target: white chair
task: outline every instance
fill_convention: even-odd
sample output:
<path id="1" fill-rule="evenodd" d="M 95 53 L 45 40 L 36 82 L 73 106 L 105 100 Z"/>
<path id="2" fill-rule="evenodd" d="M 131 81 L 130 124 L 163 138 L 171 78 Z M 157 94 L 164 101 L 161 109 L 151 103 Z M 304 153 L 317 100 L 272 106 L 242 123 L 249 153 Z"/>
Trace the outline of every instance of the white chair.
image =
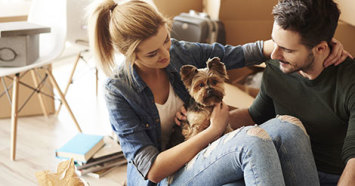
<path id="1" fill-rule="evenodd" d="M 33 74 L 34 85 L 38 84 L 36 75 L 34 75 L 37 69 L 43 68 L 48 76 L 53 86 L 57 91 L 61 101 L 67 108 L 79 132 L 81 132 L 81 129 L 65 98 L 64 94 L 59 87 L 55 78 L 52 74 L 50 67 L 51 63 L 62 54 L 65 44 L 67 32 L 67 22 L 66 18 L 67 0 L 33 0 L 28 17 L 28 22 L 50 27 L 52 32 L 44 34 L 40 34 L 40 57 L 33 64 L 21 67 L 11 68 L 0 68 L 0 77 L 9 76 L 15 74 L 13 81 L 11 119 L 12 126 L 11 139 L 11 160 L 15 160 L 16 152 L 17 119 L 18 105 L 18 92 L 20 79 L 20 75 L 29 71 Z M 44 114 L 46 115 L 45 108 L 42 107 Z M 40 92 L 39 88 L 36 92 Z"/>
<path id="2" fill-rule="evenodd" d="M 88 59 L 85 59 L 84 54 L 89 52 L 89 45 L 87 29 L 86 8 L 93 0 L 67 0 L 67 42 L 79 50 L 79 52 L 74 62 L 72 70 L 70 74 L 69 79 L 66 86 L 64 90 L 64 95 L 66 95 L 68 91 L 70 85 L 73 84 L 73 77 L 77 67 L 80 60 L 88 64 Z M 92 67 L 94 68 L 96 79 L 96 97 L 98 94 L 98 70 L 96 66 Z M 58 114 L 61 108 L 61 103 L 57 110 L 56 114 Z"/>

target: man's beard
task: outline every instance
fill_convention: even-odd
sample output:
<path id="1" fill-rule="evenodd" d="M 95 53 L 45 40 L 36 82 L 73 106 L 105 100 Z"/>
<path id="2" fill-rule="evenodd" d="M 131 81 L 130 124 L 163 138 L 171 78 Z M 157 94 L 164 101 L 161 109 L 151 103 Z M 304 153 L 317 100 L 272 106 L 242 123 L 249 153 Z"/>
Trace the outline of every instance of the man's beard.
<path id="1" fill-rule="evenodd" d="M 280 62 L 280 69 L 283 73 L 288 74 L 289 74 L 300 71 L 306 72 L 310 70 L 313 66 L 314 60 L 314 56 L 312 52 L 310 52 L 310 53 L 307 57 L 306 61 L 303 66 L 298 66 L 285 61 L 279 60 Z M 282 67 L 282 63 L 283 63 L 287 64 L 288 68 L 284 68 Z"/>

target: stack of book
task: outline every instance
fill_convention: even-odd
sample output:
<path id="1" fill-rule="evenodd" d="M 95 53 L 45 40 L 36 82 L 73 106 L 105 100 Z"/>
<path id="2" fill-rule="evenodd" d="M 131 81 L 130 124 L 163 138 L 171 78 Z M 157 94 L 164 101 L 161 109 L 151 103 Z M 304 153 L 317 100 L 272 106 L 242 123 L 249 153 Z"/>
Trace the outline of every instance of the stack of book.
<path id="1" fill-rule="evenodd" d="M 127 162 L 123 154 L 120 145 L 112 137 L 108 136 L 103 136 L 93 135 L 80 133 L 71 139 L 60 148 L 56 150 L 56 157 L 59 158 L 68 159 L 73 158 L 75 162 L 76 168 L 76 173 L 80 176 L 84 175 L 88 175 L 96 178 L 100 178 L 118 166 L 125 165 Z"/>

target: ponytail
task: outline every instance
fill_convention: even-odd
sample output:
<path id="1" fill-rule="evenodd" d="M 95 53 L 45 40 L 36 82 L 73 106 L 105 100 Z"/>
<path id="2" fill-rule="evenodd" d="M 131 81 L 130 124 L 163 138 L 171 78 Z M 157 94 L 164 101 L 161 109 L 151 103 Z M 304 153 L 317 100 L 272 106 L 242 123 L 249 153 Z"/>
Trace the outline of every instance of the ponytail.
<path id="1" fill-rule="evenodd" d="M 114 60 L 114 49 L 112 43 L 110 34 L 109 27 L 111 16 L 111 8 L 116 6 L 116 3 L 112 0 L 105 0 L 99 4 L 94 4 L 96 5 L 90 16 L 88 24 L 89 36 L 89 41 L 90 47 L 93 52 L 95 57 L 98 64 L 106 75 L 110 76 L 115 65 Z"/>

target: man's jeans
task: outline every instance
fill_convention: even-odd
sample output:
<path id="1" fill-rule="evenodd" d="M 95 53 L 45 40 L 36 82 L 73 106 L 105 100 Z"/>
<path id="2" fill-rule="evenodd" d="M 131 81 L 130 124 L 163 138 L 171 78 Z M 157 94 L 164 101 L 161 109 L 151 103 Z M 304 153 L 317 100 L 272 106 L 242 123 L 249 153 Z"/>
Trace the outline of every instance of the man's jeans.
<path id="1" fill-rule="evenodd" d="M 320 183 L 321 186 L 336 186 L 340 178 L 340 175 L 324 173 L 325 172 L 318 171 Z"/>
<path id="2" fill-rule="evenodd" d="M 239 185 L 261 185 L 266 186 L 295 185 L 299 186 L 306 185 L 310 185 L 315 186 L 319 185 L 318 175 L 311 150 L 309 139 L 301 122 L 296 118 L 288 116 L 282 116 L 270 120 L 259 126 L 253 126 L 243 127 L 227 134 L 218 139 L 196 155 L 193 159 L 177 172 L 173 175 L 163 180 L 159 185 L 190 185 L 194 186 Z"/>

